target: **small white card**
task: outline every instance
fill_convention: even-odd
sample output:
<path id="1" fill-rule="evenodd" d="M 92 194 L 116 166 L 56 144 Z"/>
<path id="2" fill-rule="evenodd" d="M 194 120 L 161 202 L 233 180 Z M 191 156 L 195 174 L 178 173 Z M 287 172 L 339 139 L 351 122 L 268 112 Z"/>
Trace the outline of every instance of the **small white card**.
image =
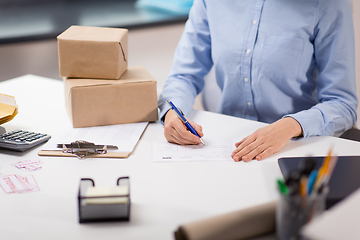
<path id="1" fill-rule="evenodd" d="M 41 160 L 35 161 L 25 160 L 27 161 L 23 161 L 12 164 L 12 166 L 19 168 L 17 169 L 22 169 L 28 171 L 33 171 L 41 169 L 42 167 L 43 162 Z"/>

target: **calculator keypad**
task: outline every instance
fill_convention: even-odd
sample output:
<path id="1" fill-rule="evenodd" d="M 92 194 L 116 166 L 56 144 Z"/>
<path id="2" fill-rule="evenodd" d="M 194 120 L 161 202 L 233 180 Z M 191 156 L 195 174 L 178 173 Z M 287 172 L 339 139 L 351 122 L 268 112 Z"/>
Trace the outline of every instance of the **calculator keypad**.
<path id="1" fill-rule="evenodd" d="M 20 130 L 17 130 L 1 135 L 1 139 L 14 140 L 12 141 L 21 142 L 30 142 L 48 135 L 46 134 L 44 134 L 32 132 Z"/>
<path id="2" fill-rule="evenodd" d="M 2 135 L 0 135 L 0 148 L 4 148 L 17 151 L 25 151 L 29 149 L 50 139 L 50 136 L 46 134 L 22 130 L 14 130 L 16 131 L 9 132 Z"/>

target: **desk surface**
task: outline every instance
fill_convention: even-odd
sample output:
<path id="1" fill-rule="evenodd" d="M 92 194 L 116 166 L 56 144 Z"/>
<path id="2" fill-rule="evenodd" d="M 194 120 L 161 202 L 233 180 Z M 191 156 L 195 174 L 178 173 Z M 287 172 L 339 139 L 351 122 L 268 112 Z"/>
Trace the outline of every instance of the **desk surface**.
<path id="1" fill-rule="evenodd" d="M 188 162 L 154 163 L 152 159 L 152 141 L 164 139 L 162 125 L 157 122 L 149 125 L 129 159 L 104 159 L 78 160 L 74 158 L 64 158 L 38 157 L 37 153 L 41 146 L 28 152 L 22 153 L 0 150 L 0 175 L 15 174 L 25 175 L 33 174 L 41 190 L 37 192 L 18 194 L 6 194 L 0 189 L 1 209 L 0 232 L 3 239 L 82 239 L 86 240 L 111 239 L 173 239 L 173 232 L 182 224 L 272 201 L 278 197 L 274 180 L 281 176 L 277 163 L 278 157 L 293 156 L 325 155 L 332 145 L 337 155 L 360 155 L 360 143 L 332 137 L 317 137 L 296 141 L 291 141 L 282 151 L 263 161 L 241 162 Z M 20 128 L 30 130 L 55 134 L 57 126 L 69 120 L 65 110 L 62 81 L 28 75 L 21 77 L 0 83 L 0 92 L 15 96 L 19 107 L 19 113 L 12 121 L 3 125 L 8 131 Z M 131 222 L 91 224 L 78 224 L 77 194 L 80 178 L 85 177 L 93 178 L 97 186 L 112 186 L 120 176 L 130 176 L 131 194 Z M 241 138 L 266 124 L 203 111 L 193 111 L 188 117 L 202 125 L 205 135 L 204 139 L 226 139 Z M 40 159 L 44 162 L 43 169 L 30 173 L 24 172 L 10 165 L 19 161 Z M 219 130 L 216 126 L 225 121 L 227 128 Z"/>

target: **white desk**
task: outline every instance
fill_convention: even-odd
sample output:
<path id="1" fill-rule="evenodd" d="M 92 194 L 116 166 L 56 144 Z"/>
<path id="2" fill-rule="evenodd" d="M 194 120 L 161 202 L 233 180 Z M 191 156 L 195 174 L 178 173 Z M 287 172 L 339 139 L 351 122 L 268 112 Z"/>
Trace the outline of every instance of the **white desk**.
<path id="1" fill-rule="evenodd" d="M 39 157 L 37 153 L 41 146 L 28 152 L 22 153 L 0 150 L 0 174 L 18 174 L 22 175 L 33 174 L 41 190 L 37 192 L 18 194 L 6 194 L 0 189 L 1 214 L 0 221 L 0 239 L 37 239 L 78 239 L 90 240 L 107 239 L 173 239 L 173 232 L 182 224 L 268 202 L 278 198 L 274 180 L 281 176 L 277 163 L 278 157 L 291 156 L 326 155 L 330 147 L 334 145 L 334 152 L 340 155 L 360 155 L 360 143 L 331 137 L 316 137 L 289 143 L 281 152 L 261 162 L 253 161 L 249 163 L 239 162 L 193 162 L 153 163 L 152 158 L 152 141 L 163 139 L 163 128 L 160 123 L 151 123 L 140 140 L 133 154 L 127 159 L 91 159 L 82 161 L 75 158 L 61 158 Z M 19 113 L 12 121 L 3 125 L 8 131 L 20 128 L 30 130 L 54 134 L 63 121 L 69 121 L 64 104 L 62 81 L 27 75 L 22 77 L 0 83 L 0 92 L 15 96 L 19 107 Z M 130 176 L 131 198 L 131 222 L 125 222 L 90 224 L 78 224 L 77 196 L 80 178 L 89 177 L 94 179 L 96 186 L 111 186 L 116 184 L 116 179 L 121 176 Z M 194 111 L 188 117 L 202 125 L 205 135 L 204 139 L 241 138 L 265 124 L 203 111 Z M 30 173 L 24 172 L 10 165 L 16 161 L 40 159 L 44 162 L 43 169 Z M 217 128 L 221 124 L 223 128 Z"/>

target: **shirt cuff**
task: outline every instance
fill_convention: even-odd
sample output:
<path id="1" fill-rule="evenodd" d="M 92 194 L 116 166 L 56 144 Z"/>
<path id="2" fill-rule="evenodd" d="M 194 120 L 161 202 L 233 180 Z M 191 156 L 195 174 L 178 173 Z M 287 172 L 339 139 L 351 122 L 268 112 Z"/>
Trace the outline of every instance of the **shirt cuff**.
<path id="1" fill-rule="evenodd" d="M 172 108 L 168 107 L 165 107 L 167 108 L 163 108 L 160 112 L 159 117 L 159 119 L 162 125 L 164 125 L 165 116 L 167 112 Z"/>
<path id="2" fill-rule="evenodd" d="M 283 118 L 288 117 L 290 117 L 296 120 L 300 125 L 302 129 L 303 134 L 303 138 L 306 138 L 312 136 L 317 136 L 322 135 L 321 131 L 323 128 L 320 123 L 319 119 L 323 119 L 322 118 L 320 111 L 316 109 L 308 109 L 310 110 L 305 110 L 294 114 L 290 114 L 283 116 Z"/>

